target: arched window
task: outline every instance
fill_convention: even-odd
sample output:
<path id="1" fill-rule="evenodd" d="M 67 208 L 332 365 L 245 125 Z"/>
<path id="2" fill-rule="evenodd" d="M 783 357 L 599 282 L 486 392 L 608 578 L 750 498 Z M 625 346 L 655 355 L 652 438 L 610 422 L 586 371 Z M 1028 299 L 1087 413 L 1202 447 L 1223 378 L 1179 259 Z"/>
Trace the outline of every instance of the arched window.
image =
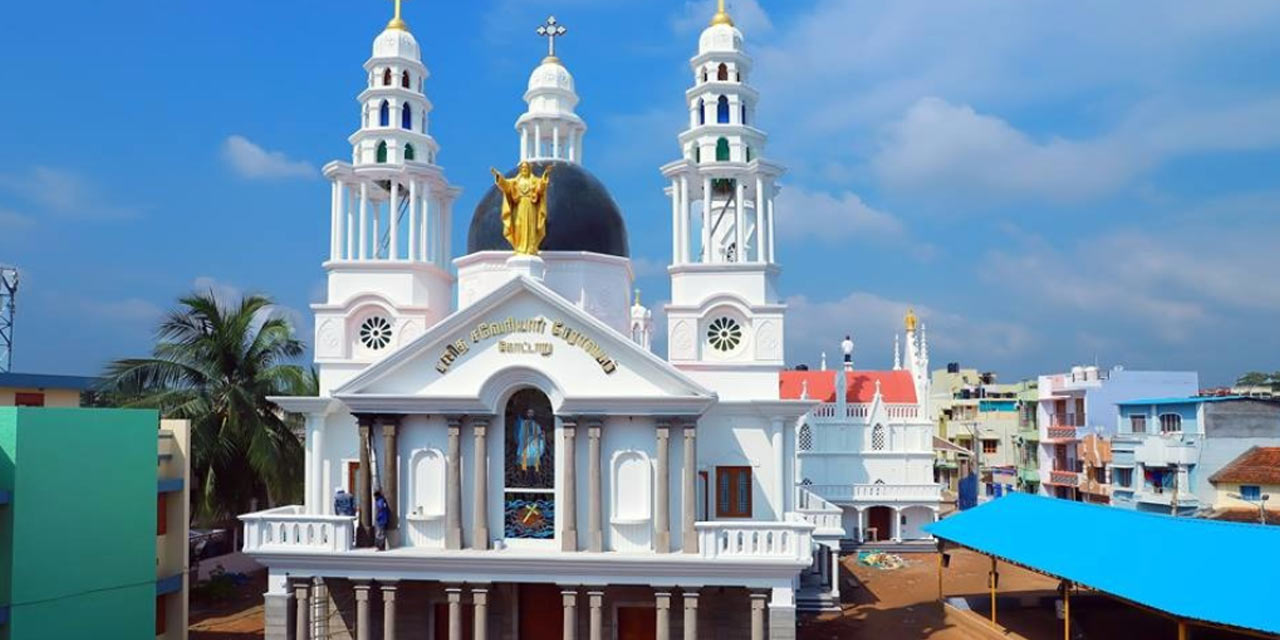
<path id="1" fill-rule="evenodd" d="M 504 501 L 504 534 L 505 538 L 550 539 L 554 537 L 555 525 L 555 455 L 553 438 L 555 423 L 550 402 L 545 394 L 535 389 L 523 389 L 513 394 L 505 408 Z"/>
<path id="2" fill-rule="evenodd" d="M 380 141 L 376 150 L 376 163 L 383 163 L 387 162 L 388 149 L 386 141 Z"/>
<path id="3" fill-rule="evenodd" d="M 695 143 L 693 148 L 694 160 L 695 164 L 701 162 L 701 146 Z"/>
<path id="4" fill-rule="evenodd" d="M 379 116 L 379 122 L 380 126 L 385 127 L 390 126 L 390 106 L 388 101 L 384 100 L 380 105 Z"/>
<path id="5" fill-rule="evenodd" d="M 697 109 L 698 113 L 697 118 L 699 125 L 704 125 L 706 120 L 705 115 L 705 102 L 703 99 L 699 99 Z"/>
<path id="6" fill-rule="evenodd" d="M 401 115 L 401 128 L 408 130 L 412 130 L 412 106 L 407 103 L 403 105 Z"/>
<path id="7" fill-rule="evenodd" d="M 880 451 L 886 449 L 886 439 L 885 426 L 878 424 L 872 428 L 871 443 L 871 448 L 875 451 Z"/>
<path id="8" fill-rule="evenodd" d="M 721 162 L 726 162 L 730 160 L 730 149 L 728 140 L 722 137 L 717 140 L 716 147 L 716 161 Z"/>
<path id="9" fill-rule="evenodd" d="M 813 437 L 812 430 L 809 424 L 806 423 L 801 425 L 798 434 L 798 440 L 797 447 L 799 451 L 808 451 L 812 449 L 813 443 Z"/>
<path id="10" fill-rule="evenodd" d="M 385 86 L 390 86 L 392 82 L 392 72 L 389 68 L 384 70 L 382 84 Z"/>
<path id="11" fill-rule="evenodd" d="M 720 96 L 717 103 L 717 122 L 724 124 L 729 123 L 730 119 L 730 110 L 728 96 Z"/>
<path id="12" fill-rule="evenodd" d="M 1160 414 L 1161 433 L 1178 433 L 1182 431 L 1182 417 L 1178 414 Z"/>
<path id="13" fill-rule="evenodd" d="M 721 63 L 718 68 L 717 77 L 717 81 L 728 81 L 729 79 L 728 67 L 725 63 Z"/>
<path id="14" fill-rule="evenodd" d="M 745 158 L 746 162 L 751 162 L 753 158 L 753 153 L 752 148 L 749 146 L 745 148 Z"/>
<path id="15" fill-rule="evenodd" d="M 747 108 L 744 103 L 740 108 L 740 124 L 745 125 L 747 124 Z"/>
<path id="16" fill-rule="evenodd" d="M 402 73 L 401 82 L 401 86 L 404 88 L 410 88 L 410 75 L 407 70 Z"/>
<path id="17" fill-rule="evenodd" d="M 406 144 L 404 152 L 405 160 L 408 161 L 412 161 L 416 159 L 416 155 L 415 150 L 412 144 Z"/>
<path id="18" fill-rule="evenodd" d="M 709 75 L 708 77 L 708 72 L 706 68 L 702 69 L 701 80 L 704 83 L 708 81 Z"/>

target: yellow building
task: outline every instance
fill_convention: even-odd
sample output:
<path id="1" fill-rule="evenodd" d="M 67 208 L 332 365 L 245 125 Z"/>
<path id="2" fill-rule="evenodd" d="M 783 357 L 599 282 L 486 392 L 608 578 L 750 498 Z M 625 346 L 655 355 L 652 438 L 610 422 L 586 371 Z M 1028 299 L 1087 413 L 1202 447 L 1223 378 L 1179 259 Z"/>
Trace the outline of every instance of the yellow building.
<path id="1" fill-rule="evenodd" d="M 1216 489 L 1213 518 L 1219 519 L 1280 524 L 1280 447 L 1267 447 L 1255 446 L 1236 458 L 1210 477 L 1210 481 Z"/>
<path id="2" fill-rule="evenodd" d="M 93 388 L 99 380 L 90 377 L 12 373 L 0 373 L 0 406 L 47 407 L 73 408 L 82 406 L 82 395 Z"/>
<path id="3" fill-rule="evenodd" d="M 184 420 L 161 420 L 159 428 L 158 441 L 157 493 L 156 572 L 157 587 L 156 612 L 156 640 L 184 640 L 188 637 L 189 551 L 188 535 L 190 518 L 189 508 L 190 446 L 190 424 Z"/>

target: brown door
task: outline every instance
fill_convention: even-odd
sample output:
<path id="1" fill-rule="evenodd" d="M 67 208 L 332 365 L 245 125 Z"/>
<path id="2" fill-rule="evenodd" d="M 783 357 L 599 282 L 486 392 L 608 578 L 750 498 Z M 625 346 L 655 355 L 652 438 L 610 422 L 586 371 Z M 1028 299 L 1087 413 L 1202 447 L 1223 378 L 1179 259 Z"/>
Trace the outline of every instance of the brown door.
<path id="1" fill-rule="evenodd" d="M 518 640 L 561 640 L 563 636 L 563 602 L 560 590 L 556 585 L 533 585 L 520 585 L 519 592 L 519 629 Z"/>
<path id="2" fill-rule="evenodd" d="M 879 541 L 888 540 L 892 535 L 892 519 L 893 513 L 891 509 L 887 507 L 872 507 L 868 512 L 868 535 L 874 534 L 873 541 Z M 874 528 L 874 532 L 870 531 Z"/>
<path id="3" fill-rule="evenodd" d="M 618 640 L 654 640 L 656 636 L 656 610 L 651 607 L 619 607 L 617 610 Z"/>

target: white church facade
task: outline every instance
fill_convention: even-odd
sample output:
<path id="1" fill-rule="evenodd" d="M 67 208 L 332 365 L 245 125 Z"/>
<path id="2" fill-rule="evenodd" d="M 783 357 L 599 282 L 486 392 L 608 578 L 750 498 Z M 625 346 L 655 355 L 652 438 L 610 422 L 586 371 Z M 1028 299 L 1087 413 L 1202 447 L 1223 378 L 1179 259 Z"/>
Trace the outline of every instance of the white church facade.
<path id="1" fill-rule="evenodd" d="M 244 515 L 245 551 L 268 568 L 267 639 L 660 638 L 794 638 L 797 605 L 816 599 L 829 604 L 838 594 L 837 548 L 849 525 L 847 512 L 797 483 L 802 471 L 818 466 L 796 450 L 823 399 L 789 391 L 797 384 L 784 369 L 785 304 L 779 293 L 774 248 L 774 198 L 782 168 L 765 159 L 765 135 L 753 123 L 756 98 L 742 35 L 722 7 L 702 34 L 693 65 L 689 128 L 678 137 L 683 157 L 661 169 L 670 182 L 673 252 L 666 360 L 651 353 L 652 312 L 630 296 L 634 280 L 624 219 L 606 188 L 582 165 L 586 123 L 577 115 L 574 79 L 553 50 L 531 74 L 518 124 L 519 161 L 547 178 L 545 236 L 535 254 L 514 254 L 503 223 L 505 195 L 494 187 L 474 207 L 465 253 L 455 258 L 448 239 L 459 190 L 447 181 L 429 127 L 428 71 L 397 5 L 396 16 L 374 42 L 351 160 L 324 166 L 332 187 L 327 298 L 314 306 L 319 396 L 273 398 L 282 409 L 306 416 L 306 502 Z M 896 413 L 906 399 L 876 395 L 868 410 L 887 424 L 895 443 L 916 424 Z M 335 514 L 335 489 L 354 495 L 357 516 Z M 380 527 L 375 507 L 380 496 L 390 506 L 386 527 Z M 564 30 L 551 19 L 542 31 L 554 37 Z"/>

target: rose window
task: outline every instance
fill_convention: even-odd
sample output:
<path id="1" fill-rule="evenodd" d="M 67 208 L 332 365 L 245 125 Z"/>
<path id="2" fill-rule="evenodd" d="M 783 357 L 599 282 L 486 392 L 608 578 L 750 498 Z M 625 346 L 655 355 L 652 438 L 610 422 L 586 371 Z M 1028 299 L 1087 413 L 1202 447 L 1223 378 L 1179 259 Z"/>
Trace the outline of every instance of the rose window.
<path id="1" fill-rule="evenodd" d="M 737 321 L 727 317 L 722 317 L 713 320 L 708 328 L 707 337 L 710 344 L 714 349 L 723 352 L 729 352 L 735 350 L 742 341 L 742 330 Z"/>
<path id="2" fill-rule="evenodd" d="M 392 327 L 390 322 L 382 316 L 374 316 L 365 320 L 361 325 L 359 332 L 359 338 L 362 345 L 371 350 L 381 350 L 390 344 L 392 336 Z"/>

